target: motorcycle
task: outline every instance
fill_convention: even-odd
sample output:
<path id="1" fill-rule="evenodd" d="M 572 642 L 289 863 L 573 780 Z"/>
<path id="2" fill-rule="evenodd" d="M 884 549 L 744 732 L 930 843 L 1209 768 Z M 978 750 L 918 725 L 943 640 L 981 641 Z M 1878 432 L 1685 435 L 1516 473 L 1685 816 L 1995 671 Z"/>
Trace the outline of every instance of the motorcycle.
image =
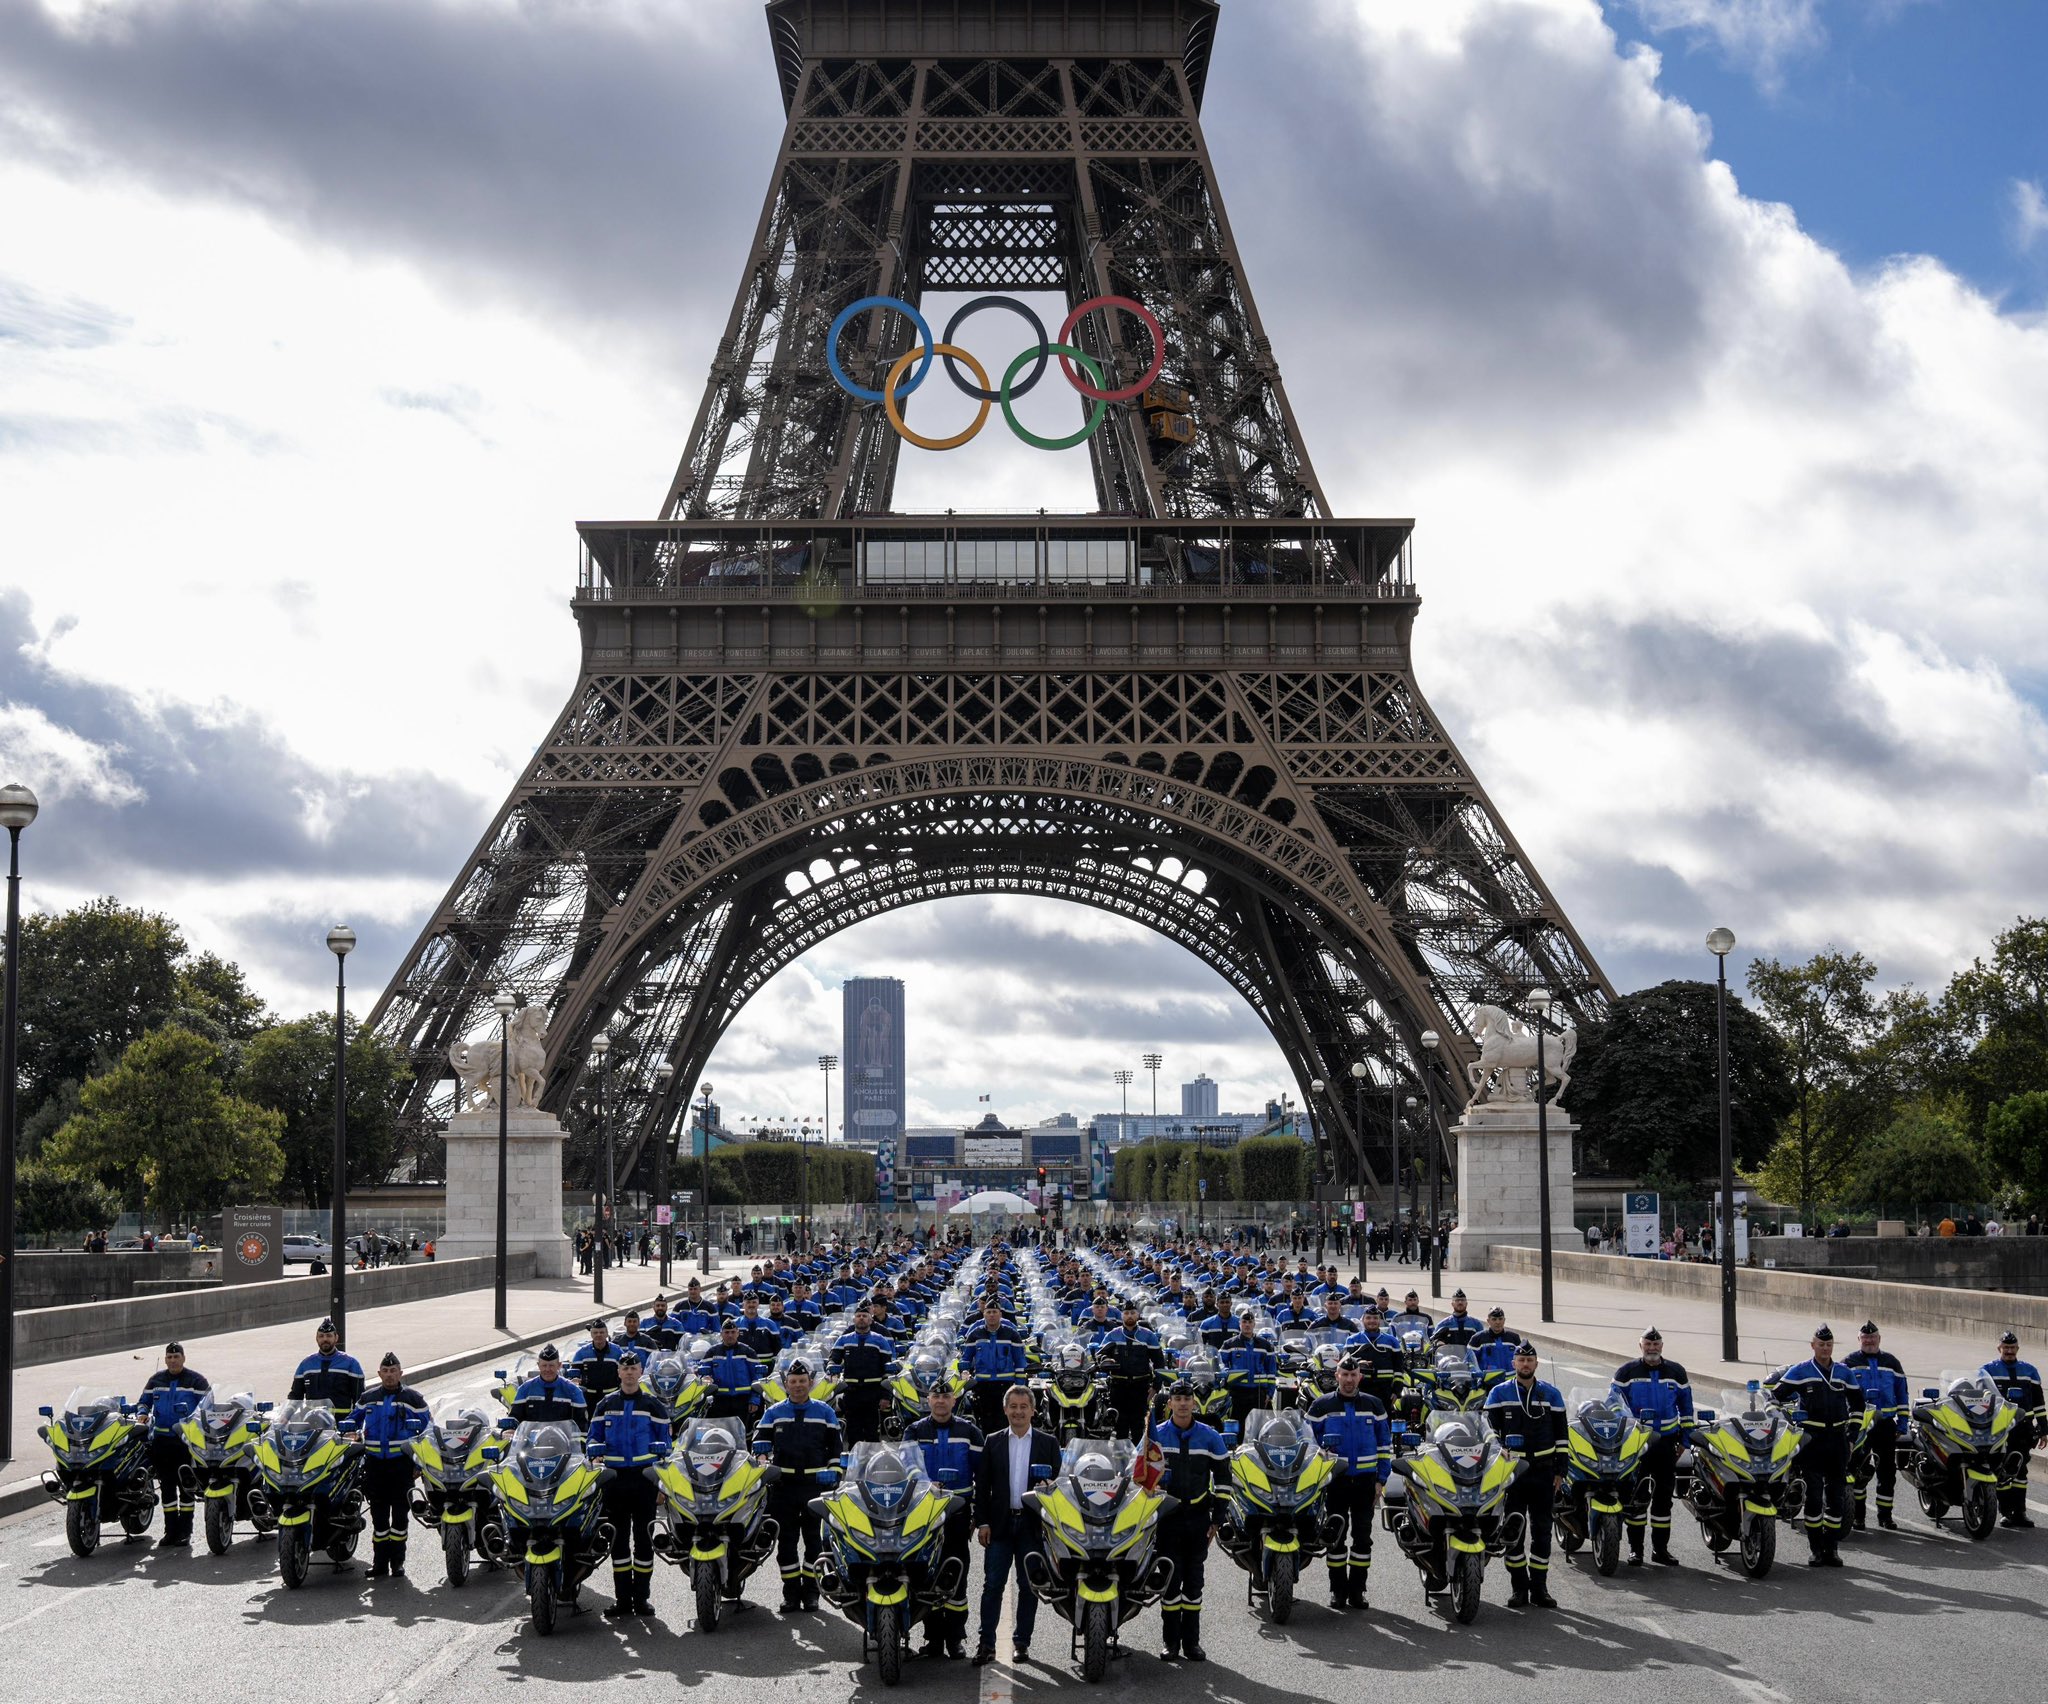
<path id="1" fill-rule="evenodd" d="M 1974 1540 L 1987 1539 L 1997 1523 L 1997 1489 L 2005 1470 L 2018 1409 L 2001 1394 L 1996 1380 L 1984 1373 L 1944 1372 L 1938 1386 L 1923 1389 L 1923 1401 L 1913 1406 L 1909 1449 L 1900 1455 L 1899 1473 L 1915 1486 L 1922 1510 L 1930 1521 L 1939 1522 L 1951 1508 L 1960 1507 L 1965 1531 Z"/>
<path id="2" fill-rule="evenodd" d="M 1120 1627 L 1159 1598 L 1173 1578 L 1173 1563 L 1156 1551 L 1158 1522 L 1179 1500 L 1143 1486 L 1135 1476 L 1139 1461 L 1134 1445 L 1124 1440 L 1081 1439 L 1067 1445 L 1051 1482 L 1024 1494 L 1023 1502 L 1040 1518 L 1045 1549 L 1028 1552 L 1023 1563 L 1026 1579 L 1036 1596 L 1071 1626 L 1073 1651 L 1088 1682 L 1099 1683 L 1120 1640 Z"/>
<path id="3" fill-rule="evenodd" d="M 507 1534 L 492 1477 L 501 1453 L 489 1420 L 479 1408 L 450 1400 L 435 1408 L 426 1431 L 411 1441 L 410 1448 L 419 1473 L 420 1494 L 412 1500 L 411 1513 L 418 1525 L 439 1534 L 449 1586 L 460 1587 L 467 1579 L 474 1551 L 494 1570 L 503 1564 Z"/>
<path id="4" fill-rule="evenodd" d="M 893 1687 L 901 1678 L 903 1656 L 916 1624 L 941 1606 L 964 1580 L 965 1562 L 942 1555 L 948 1512 L 962 1499 L 934 1485 L 924 1472 L 922 1453 L 915 1445 L 864 1442 L 856 1446 L 841 1484 L 811 1501 L 810 1509 L 822 1518 L 830 1542 L 820 1580 L 821 1594 L 863 1632 L 863 1662 L 872 1651 L 882 1683 Z"/>
<path id="5" fill-rule="evenodd" d="M 1754 1580 L 1766 1576 L 1774 1561 L 1778 1523 L 1796 1518 L 1803 1508 L 1804 1488 L 1793 1472 L 1803 1433 L 1791 1417 L 1764 1398 L 1759 1381 L 1751 1381 L 1745 1391 L 1724 1390 L 1721 1408 L 1700 1410 L 1690 1449 L 1681 1454 L 1678 1473 L 1686 1482 L 1686 1502 L 1698 1520 L 1708 1549 L 1718 1554 L 1737 1544 L 1743 1573 Z"/>
<path id="6" fill-rule="evenodd" d="M 328 1402 L 302 1400 L 277 1407 L 255 1446 L 264 1495 L 276 1520 L 279 1574 L 288 1590 L 306 1583 L 312 1550 L 323 1549 L 338 1569 L 352 1557 L 365 1524 L 360 1480 L 362 1450 L 347 1423 L 338 1422 Z"/>
<path id="7" fill-rule="evenodd" d="M 1448 1592 L 1452 1614 L 1458 1623 L 1469 1625 L 1479 1612 L 1486 1560 L 1518 1542 L 1523 1514 L 1500 1512 L 1508 1490 L 1529 1464 L 1511 1457 L 1479 1414 L 1455 1413 L 1438 1416 L 1410 1454 L 1396 1458 L 1391 1471 L 1400 1485 L 1390 1482 L 1382 1509 L 1383 1523 L 1421 1573 L 1426 1597 Z"/>
<path id="8" fill-rule="evenodd" d="M 596 1467 L 585 1457 L 577 1428 L 566 1420 L 518 1423 L 492 1476 L 509 1528 L 517 1528 L 518 1545 L 507 1544 L 508 1558 L 515 1554 L 522 1561 L 533 1626 L 542 1637 L 553 1632 L 560 1604 L 574 1611 L 581 1585 L 610 1549 L 611 1525 L 602 1518 L 599 1492 L 616 1470 Z M 500 1422 L 501 1429 L 516 1425 L 508 1419 Z"/>
<path id="9" fill-rule="evenodd" d="M 646 1367 L 646 1383 L 667 1407 L 672 1425 L 679 1430 L 695 1418 L 704 1405 L 710 1390 L 710 1381 L 701 1371 L 702 1351 L 692 1358 L 677 1350 L 657 1351 Z"/>
<path id="10" fill-rule="evenodd" d="M 1214 1353 L 1203 1347 L 1189 1352 L 1180 1367 L 1180 1375 L 1188 1379 L 1195 1391 L 1195 1418 L 1221 1433 L 1235 1429 L 1230 1417 L 1232 1407 L 1230 1393 L 1223 1381 L 1221 1367 Z M 1155 1417 L 1164 1412 L 1164 1395 L 1155 1398 Z"/>
<path id="11" fill-rule="evenodd" d="M 675 1451 L 651 1470 L 661 1495 L 661 1522 L 653 1537 L 654 1554 L 688 1573 L 695 1595 L 697 1628 L 706 1634 L 717 1630 L 724 1604 L 740 1602 L 747 1578 L 774 1552 L 779 1524 L 766 1514 L 768 1487 L 780 1479 L 781 1469 L 749 1454 L 743 1423 L 735 1418 L 696 1419 L 680 1437 Z"/>
<path id="12" fill-rule="evenodd" d="M 1316 1396 L 1313 1356 L 1314 1345 L 1308 1331 L 1290 1328 L 1279 1336 L 1276 1354 L 1278 1363 L 1274 1387 L 1273 1406 L 1279 1408 L 1306 1407 Z"/>
<path id="13" fill-rule="evenodd" d="M 1101 1436 L 1113 1430 L 1116 1419 L 1098 1375 L 1095 1359 L 1081 1343 L 1070 1340 L 1059 1343 L 1048 1355 L 1044 1373 L 1030 1382 L 1039 1405 L 1040 1422 L 1063 1445 L 1078 1437 Z"/>
<path id="14" fill-rule="evenodd" d="M 102 1517 L 113 1517 L 129 1537 L 141 1536 L 153 1521 L 158 1499 L 147 1460 L 148 1431 L 144 1418 L 116 1393 L 82 1385 L 74 1389 L 56 1414 L 48 1405 L 37 1410 L 46 1422 L 37 1429 L 54 1454 L 54 1467 L 41 1478 L 46 1493 L 66 1507 L 66 1538 L 74 1556 L 87 1558 L 98 1549 Z"/>
<path id="15" fill-rule="evenodd" d="M 1257 1409 L 1247 1416 L 1243 1442 L 1230 1453 L 1231 1495 L 1228 1519 L 1218 1529 L 1218 1544 L 1247 1575 L 1247 1602 L 1254 1605 L 1262 1598 L 1275 1625 L 1285 1625 L 1291 1616 L 1295 1587 L 1306 1565 L 1327 1548 L 1325 1505 L 1335 1466 L 1302 1409 Z"/>
<path id="16" fill-rule="evenodd" d="M 522 1353 L 514 1359 L 511 1370 L 494 1370 L 493 1377 L 496 1382 L 495 1397 L 508 1411 L 513 1407 L 518 1391 L 524 1383 L 538 1376 L 538 1363 L 531 1353 Z"/>
<path id="17" fill-rule="evenodd" d="M 926 1414 L 926 1399 L 931 1389 L 951 1382 L 945 1353 L 929 1347 L 917 1347 L 890 1381 L 888 1395 L 888 1406 L 882 1418 L 883 1435 L 890 1440 L 900 1439 L 908 1427 Z"/>
<path id="18" fill-rule="evenodd" d="M 1568 1556 L 1589 1545 L 1594 1569 L 1603 1576 L 1612 1576 L 1617 1570 L 1626 1516 L 1639 1504 L 1646 1507 L 1653 1487 L 1639 1475 L 1651 1434 L 1624 1402 L 1598 1387 L 1576 1387 L 1565 1403 L 1568 1417 L 1566 1478 L 1554 1506 L 1554 1529 L 1560 1546 Z"/>
<path id="19" fill-rule="evenodd" d="M 1425 1408 L 1424 1422 L 1441 1415 L 1475 1412 L 1483 1406 L 1487 1395 L 1487 1379 L 1470 1349 L 1445 1346 L 1435 1349 L 1419 1374 L 1419 1392 Z"/>
<path id="20" fill-rule="evenodd" d="M 760 1383 L 763 1410 L 787 1399 L 786 1380 L 788 1368 L 797 1359 L 805 1359 L 815 1374 L 809 1400 L 829 1405 L 838 1391 L 839 1377 L 825 1357 L 825 1351 L 807 1342 L 783 1348 Z"/>
<path id="21" fill-rule="evenodd" d="M 1420 1432 L 1427 1414 L 1425 1391 L 1433 1361 L 1433 1353 L 1429 1338 L 1429 1326 L 1425 1321 L 1397 1320 L 1388 1329 L 1401 1352 L 1405 1366 L 1407 1384 L 1397 1417 L 1405 1420 L 1411 1429 Z"/>
<path id="22" fill-rule="evenodd" d="M 180 1434 L 190 1457 L 194 1488 L 203 1500 L 205 1541 L 211 1554 L 224 1555 L 232 1544 L 235 1519 L 249 1519 L 260 1537 L 274 1531 L 269 1504 L 260 1484 L 256 1447 L 270 1404 L 260 1404 L 249 1392 L 225 1396 L 209 1392 L 197 1408 L 180 1423 Z"/>

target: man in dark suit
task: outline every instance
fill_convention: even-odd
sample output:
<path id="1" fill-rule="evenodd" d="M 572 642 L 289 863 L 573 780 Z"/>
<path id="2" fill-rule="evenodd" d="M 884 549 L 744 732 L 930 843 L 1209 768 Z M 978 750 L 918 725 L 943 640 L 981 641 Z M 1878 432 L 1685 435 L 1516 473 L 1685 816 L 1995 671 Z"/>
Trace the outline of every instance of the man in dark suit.
<path id="1" fill-rule="evenodd" d="M 1059 1464 L 1059 1446 L 1053 1434 L 1032 1426 L 1033 1400 L 1028 1389 L 1019 1383 L 1008 1390 L 1003 1406 L 1007 1427 L 985 1438 L 975 1485 L 975 1515 L 978 1539 L 985 1552 L 978 1646 L 973 1662 L 983 1667 L 995 1658 L 996 1634 L 1005 1587 L 1014 1575 L 1018 1596 L 1013 1653 L 1015 1661 L 1026 1659 L 1038 1603 L 1023 1575 L 1024 1556 L 1042 1543 L 1037 1516 L 1021 1502 L 1024 1493 L 1052 1477 Z"/>

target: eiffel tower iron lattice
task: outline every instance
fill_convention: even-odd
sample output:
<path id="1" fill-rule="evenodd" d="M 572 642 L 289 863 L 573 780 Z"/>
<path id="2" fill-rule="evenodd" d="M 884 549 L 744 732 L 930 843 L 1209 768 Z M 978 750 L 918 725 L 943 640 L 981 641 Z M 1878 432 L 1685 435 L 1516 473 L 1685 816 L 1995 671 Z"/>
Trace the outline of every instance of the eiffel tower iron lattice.
<path id="1" fill-rule="evenodd" d="M 1431 1067 L 1445 1108 L 1470 1098 L 1464 1016 L 1476 1000 L 1513 1005 L 1540 982 L 1580 1023 L 1599 1016 L 1612 991 L 1423 697 L 1413 674 L 1411 522 L 1333 517 L 1303 445 L 1228 222 L 1199 119 L 1218 0 L 776 0 L 766 8 L 787 118 L 758 230 L 686 449 L 654 521 L 581 526 L 581 675 L 566 707 L 371 1017 L 413 1063 L 407 1125 L 430 1134 L 451 1105 L 448 1046 L 487 1023 L 496 987 L 550 1008 L 546 1104 L 577 1130 L 589 1038 L 608 1030 L 621 1180 L 684 1119 L 695 1080 L 735 1015 L 776 971 L 841 928 L 906 905 L 956 894 L 1044 894 L 1135 918 L 1202 957 L 1253 1006 L 1304 1087 L 1320 1078 L 1322 1161 L 1337 1178 L 1385 1184 L 1393 1134 L 1370 1116 L 1401 1095 L 1352 1095 L 1351 1063 L 1365 1060 L 1375 1083 L 1418 1087 Z M 884 416 L 831 379 L 825 337 L 839 311 L 866 297 L 1000 291 L 1135 298 L 1164 326 L 1162 388 L 1111 415 L 1089 442 L 1097 515 L 892 516 L 900 440 Z M 1097 311 L 1072 334 L 1118 390 L 1142 377 L 1154 350 L 1141 323 Z M 916 338 L 903 316 L 872 310 L 850 321 L 837 353 L 871 384 Z M 1432 1027 L 1446 1038 L 1432 1067 L 1417 1038 Z"/>

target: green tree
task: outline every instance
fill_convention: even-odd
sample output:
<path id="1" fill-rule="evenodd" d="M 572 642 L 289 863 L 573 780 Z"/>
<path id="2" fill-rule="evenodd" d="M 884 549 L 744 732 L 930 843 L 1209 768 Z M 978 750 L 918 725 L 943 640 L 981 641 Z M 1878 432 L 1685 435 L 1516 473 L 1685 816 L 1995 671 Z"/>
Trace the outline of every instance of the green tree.
<path id="1" fill-rule="evenodd" d="M 1245 1139 L 1231 1149 L 1232 1193 L 1236 1199 L 1246 1201 L 1299 1201 L 1307 1198 L 1310 1192 L 1308 1148 L 1294 1137 L 1278 1136 Z"/>
<path id="2" fill-rule="evenodd" d="M 240 967 L 208 951 L 185 960 L 176 971 L 173 1021 L 230 1051 L 249 1041 L 273 1021 L 261 998 L 250 988 Z"/>
<path id="3" fill-rule="evenodd" d="M 81 1111 L 50 1138 L 43 1157 L 51 1167 L 75 1177 L 92 1178 L 135 1207 L 147 1205 L 168 1223 L 218 1211 L 233 1198 L 256 1202 L 274 1195 L 283 1172 L 282 1115 L 229 1094 L 218 1080 L 219 1050 L 204 1038 L 174 1026 L 152 1032 L 128 1047 L 115 1069 L 91 1080 L 82 1091 Z"/>
<path id="4" fill-rule="evenodd" d="M 1976 1201 L 1990 1193 L 1983 1153 L 1968 1135 L 1957 1112 L 1922 1100 L 1904 1106 L 1886 1129 L 1858 1152 L 1841 1197 L 1846 1204 L 1865 1207 L 1957 1200 Z"/>
<path id="5" fill-rule="evenodd" d="M 1951 980 L 1943 1005 L 1969 1046 L 1954 1073 L 1955 1085 L 1968 1101 L 1973 1127 L 1981 1127 L 1992 1106 L 2018 1095 L 2048 1088 L 2048 920 L 2021 918 L 1995 938 L 1989 964 L 1980 958 Z"/>
<path id="6" fill-rule="evenodd" d="M 1871 1135 L 1890 1106 L 1890 1082 L 1879 1083 L 1867 1055 L 1882 1032 L 1882 1008 L 1869 989 L 1877 968 L 1860 953 L 1843 953 L 1831 947 L 1801 966 L 1760 958 L 1751 965 L 1747 982 L 1759 1009 L 1786 1046 L 1793 1100 L 1758 1182 L 1768 1197 L 1798 1204 L 1803 1221 L 1811 1223 L 1820 1204 L 1833 1198 L 1847 1181 L 1859 1144 Z M 1872 1087 L 1885 1089 L 1881 1101 Z"/>
<path id="7" fill-rule="evenodd" d="M 234 1087 L 245 1099 L 281 1114 L 285 1192 L 315 1209 L 330 1205 L 334 1117 L 334 1020 L 331 1015 L 313 1014 L 299 1020 L 273 1025 L 246 1043 Z M 410 1076 L 397 1049 L 373 1032 L 364 1031 L 352 1017 L 347 1024 L 347 1150 L 350 1187 L 381 1183 L 388 1176 L 397 1145 L 398 1115 Z"/>
<path id="8" fill-rule="evenodd" d="M 55 1238 L 110 1227 L 122 1211 L 118 1196 L 92 1179 L 73 1176 L 43 1163 L 31 1162 L 19 1167 L 16 1178 L 17 1227 L 26 1236 L 40 1239 L 46 1247 Z"/>
<path id="9" fill-rule="evenodd" d="M 1618 998 L 1605 1019 L 1582 1034 L 1567 1102 L 1581 1126 L 1586 1166 L 1596 1174 L 1656 1180 L 1682 1191 L 1695 1189 L 1719 1176 L 1716 984 L 1674 979 Z M 1731 1139 L 1737 1165 L 1748 1168 L 1764 1158 L 1793 1103 L 1790 1059 L 1776 1032 L 1731 991 L 1727 1012 Z"/>
<path id="10" fill-rule="evenodd" d="M 2048 1091 L 2035 1090 L 2011 1096 L 1992 1107 L 1985 1120 L 1984 1144 L 1987 1157 L 2001 1179 L 2020 1192 L 2029 1203 L 2048 1202 Z"/>

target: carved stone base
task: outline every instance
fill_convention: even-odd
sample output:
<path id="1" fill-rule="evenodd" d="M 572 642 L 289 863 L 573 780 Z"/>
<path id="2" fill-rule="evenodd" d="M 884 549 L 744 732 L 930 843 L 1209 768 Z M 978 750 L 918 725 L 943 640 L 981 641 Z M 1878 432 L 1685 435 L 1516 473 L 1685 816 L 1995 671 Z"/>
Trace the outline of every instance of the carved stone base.
<path id="1" fill-rule="evenodd" d="M 567 1277 L 572 1271 L 571 1244 L 563 1228 L 563 1130 L 555 1116 L 528 1108 L 510 1111 L 507 1126 L 507 1252 L 534 1251 L 540 1277 Z M 454 1115 L 446 1131 L 447 1188 L 445 1233 L 437 1243 L 437 1259 L 495 1256 L 499 1120 L 494 1107 Z"/>
<path id="2" fill-rule="evenodd" d="M 1497 1243 L 1537 1248 L 1540 1235 L 1537 1162 L 1538 1142 L 1536 1107 L 1532 1101 L 1485 1102 L 1465 1113 L 1454 1128 L 1458 1181 L 1458 1224 L 1450 1239 L 1449 1263 L 1460 1270 L 1484 1269 L 1489 1249 Z M 1574 1225 L 1572 1159 L 1575 1124 L 1561 1108 L 1547 1110 L 1553 1251 L 1582 1250 L 1583 1244 Z"/>

